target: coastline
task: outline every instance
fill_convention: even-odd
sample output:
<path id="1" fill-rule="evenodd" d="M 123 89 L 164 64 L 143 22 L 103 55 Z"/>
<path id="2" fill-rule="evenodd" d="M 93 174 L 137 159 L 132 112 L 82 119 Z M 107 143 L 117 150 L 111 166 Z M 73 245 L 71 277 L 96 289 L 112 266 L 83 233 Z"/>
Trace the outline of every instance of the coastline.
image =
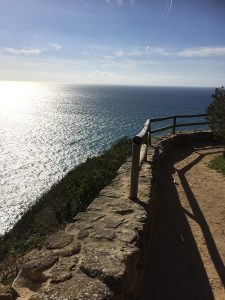
<path id="1" fill-rule="evenodd" d="M 73 169 L 61 180 L 52 186 L 51 189 L 41 196 L 38 200 L 22 217 L 14 226 L 10 231 L 0 238 L 0 265 L 2 270 L 0 274 L 0 280 L 4 283 L 11 283 L 21 265 L 21 257 L 33 248 L 38 248 L 45 242 L 46 238 L 70 222 L 77 213 L 83 211 L 99 193 L 101 189 L 108 185 L 115 176 L 118 169 L 125 161 L 127 157 L 131 155 L 131 140 L 126 138 L 122 138 L 109 149 L 98 156 L 88 159 Z"/>

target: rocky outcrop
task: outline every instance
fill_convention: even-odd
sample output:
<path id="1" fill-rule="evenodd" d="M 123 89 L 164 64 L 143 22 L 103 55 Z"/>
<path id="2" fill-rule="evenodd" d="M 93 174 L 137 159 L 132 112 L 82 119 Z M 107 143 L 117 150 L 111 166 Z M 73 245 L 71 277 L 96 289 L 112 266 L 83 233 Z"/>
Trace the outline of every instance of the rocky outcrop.
<path id="1" fill-rule="evenodd" d="M 90 204 L 86 211 L 76 215 L 73 223 L 67 225 L 65 229 L 49 237 L 42 249 L 32 251 L 24 257 L 24 261 L 20 271 L 13 284 L 13 288 L 20 297 L 16 298 L 22 300 L 54 299 L 61 300 L 96 299 L 100 300 L 111 299 L 137 299 L 150 247 L 152 228 L 152 222 L 154 214 L 154 203 L 157 198 L 157 180 L 160 168 L 160 163 L 165 157 L 167 151 L 172 148 L 197 139 L 211 139 L 211 133 L 207 132 L 192 133 L 180 134 L 160 139 L 157 144 L 149 149 L 148 153 L 147 162 L 143 164 L 139 178 L 139 192 L 137 201 L 130 201 L 129 196 L 130 173 L 131 163 L 130 159 L 118 169 L 118 174 L 111 184 L 102 190 L 98 197 Z M 15 298 L 4 298 L 0 291 L 0 299 L 17 299 Z"/>

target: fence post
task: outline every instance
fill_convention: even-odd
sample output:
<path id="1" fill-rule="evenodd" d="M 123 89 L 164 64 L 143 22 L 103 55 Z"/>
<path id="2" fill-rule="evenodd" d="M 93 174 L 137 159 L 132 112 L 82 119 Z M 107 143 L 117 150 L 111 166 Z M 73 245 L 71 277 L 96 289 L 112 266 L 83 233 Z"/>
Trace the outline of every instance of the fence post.
<path id="1" fill-rule="evenodd" d="M 172 134 L 175 134 L 176 132 L 176 116 L 174 116 L 173 119 L 173 123 Z"/>
<path id="2" fill-rule="evenodd" d="M 149 127 L 149 145 L 151 146 L 152 145 L 151 134 L 151 120 L 150 118 Z"/>
<path id="3" fill-rule="evenodd" d="M 136 199 L 137 197 L 138 185 L 139 169 L 140 155 L 140 151 L 142 140 L 141 138 L 136 137 L 133 139 L 132 150 L 132 158 L 131 175 L 130 194 L 130 199 Z"/>
<path id="4" fill-rule="evenodd" d="M 147 161 L 147 157 L 148 143 L 148 131 L 147 131 L 144 137 L 143 143 L 146 144 L 146 149 L 147 147 L 146 151 L 145 156 L 145 161 Z"/>

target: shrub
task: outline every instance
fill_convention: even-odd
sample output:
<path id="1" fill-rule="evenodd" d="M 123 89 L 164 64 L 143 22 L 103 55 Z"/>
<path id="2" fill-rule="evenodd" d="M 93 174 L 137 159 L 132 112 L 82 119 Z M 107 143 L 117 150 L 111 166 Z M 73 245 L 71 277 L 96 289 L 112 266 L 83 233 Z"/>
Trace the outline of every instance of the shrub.
<path id="1" fill-rule="evenodd" d="M 72 170 L 59 182 L 53 185 L 51 189 L 41 196 L 34 206 L 28 211 L 24 215 L 15 225 L 13 229 L 3 237 L 0 237 L 0 280 L 6 284 L 12 281 L 18 269 L 17 263 L 23 254 L 33 248 L 41 246 L 44 242 L 48 235 L 53 233 L 64 226 L 71 221 L 77 212 L 84 210 L 106 185 L 108 185 L 116 175 L 118 169 L 121 165 L 131 153 L 131 139 L 123 138 L 116 143 L 108 150 L 104 151 L 101 155 L 87 159 L 87 161 L 77 166 Z"/>
<path id="2" fill-rule="evenodd" d="M 213 100 L 209 105 L 207 109 L 207 113 L 209 114 L 208 119 L 210 123 L 212 129 L 215 135 L 216 136 L 220 138 L 224 143 L 225 141 L 225 92 L 224 87 L 219 88 L 215 89 L 215 93 L 212 95 L 213 99 Z"/>
<path id="3" fill-rule="evenodd" d="M 224 175 L 225 175 L 225 158 L 221 156 L 219 156 L 215 157 L 212 161 L 211 160 L 208 166 L 213 169 Z"/>

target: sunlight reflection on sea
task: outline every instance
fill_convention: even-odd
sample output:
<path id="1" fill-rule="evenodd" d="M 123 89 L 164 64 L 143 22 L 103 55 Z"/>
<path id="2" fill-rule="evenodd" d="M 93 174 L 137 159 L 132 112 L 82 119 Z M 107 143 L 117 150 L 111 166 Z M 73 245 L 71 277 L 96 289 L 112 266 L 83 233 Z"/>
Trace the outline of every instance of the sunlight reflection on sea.
<path id="1" fill-rule="evenodd" d="M 35 202 L 38 197 L 76 165 L 90 157 L 96 155 L 111 145 L 114 141 L 123 136 L 131 136 L 138 132 L 145 120 L 150 116 L 174 113 L 197 113 L 202 112 L 209 101 L 213 89 L 194 89 L 188 90 L 161 88 L 93 86 L 81 86 L 24 82 L 0 82 L 0 213 L 0 235 L 9 230 L 26 210 Z"/>

